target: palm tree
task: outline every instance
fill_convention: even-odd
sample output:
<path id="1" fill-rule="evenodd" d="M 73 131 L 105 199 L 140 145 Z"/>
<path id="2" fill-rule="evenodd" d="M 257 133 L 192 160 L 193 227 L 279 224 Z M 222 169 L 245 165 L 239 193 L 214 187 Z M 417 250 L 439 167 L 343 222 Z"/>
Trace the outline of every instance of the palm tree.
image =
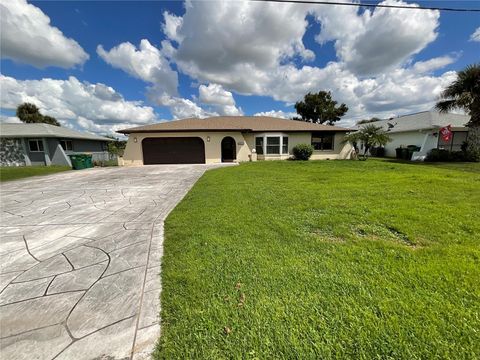
<path id="1" fill-rule="evenodd" d="M 358 131 L 349 134 L 345 137 L 344 141 L 354 144 L 361 142 L 364 144 L 364 152 L 363 156 L 366 160 L 368 151 L 373 147 L 378 146 L 383 146 L 387 144 L 391 139 L 386 132 L 380 127 L 373 124 L 367 124 Z"/>
<path id="2" fill-rule="evenodd" d="M 436 108 L 441 112 L 448 112 L 457 109 L 462 109 L 470 116 L 470 120 L 467 125 L 470 128 L 467 140 L 467 151 L 480 157 L 480 64 L 474 64 L 466 67 L 464 70 L 457 72 L 457 79 L 447 86 L 441 94 L 441 100 L 436 104 Z"/>

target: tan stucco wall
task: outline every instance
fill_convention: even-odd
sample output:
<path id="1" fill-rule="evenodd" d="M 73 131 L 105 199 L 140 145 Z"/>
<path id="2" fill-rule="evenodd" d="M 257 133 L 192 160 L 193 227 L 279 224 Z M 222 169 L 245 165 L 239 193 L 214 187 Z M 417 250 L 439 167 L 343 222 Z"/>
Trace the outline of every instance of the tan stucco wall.
<path id="1" fill-rule="evenodd" d="M 175 133 L 132 133 L 129 136 L 124 154 L 123 159 L 125 165 L 142 165 L 143 163 L 142 140 L 146 138 L 165 137 L 199 137 L 204 141 L 205 149 L 206 164 L 221 162 L 221 142 L 224 137 L 230 136 L 235 139 L 237 146 L 237 161 L 249 161 L 249 154 L 251 154 L 251 150 L 247 144 L 242 133 L 238 132 L 179 132 Z M 210 141 L 206 141 L 209 136 Z M 137 142 L 133 141 L 136 137 Z"/>
<path id="2" fill-rule="evenodd" d="M 171 132 L 167 133 L 130 133 L 127 143 L 123 158 L 123 165 L 143 165 L 142 140 L 146 138 L 161 137 L 200 137 L 204 142 L 206 163 L 221 163 L 221 142 L 225 136 L 230 136 L 235 139 L 237 146 L 237 161 L 241 162 L 250 160 L 254 161 L 258 158 L 252 151 L 255 147 L 255 133 L 225 132 Z M 344 133 L 338 133 L 335 135 L 334 150 L 330 151 L 315 151 L 311 158 L 312 160 L 331 159 L 344 159 L 349 158 L 352 150 L 352 145 L 343 143 Z M 291 155 L 292 150 L 295 145 L 303 143 L 307 144 L 311 144 L 311 134 L 307 132 L 305 133 L 282 133 L 289 136 L 289 152 Z M 258 160 L 273 160 L 288 159 L 290 155 L 269 155 L 263 156 L 259 155 Z M 208 136 L 211 141 L 206 141 Z M 135 137 L 137 141 L 134 141 Z"/>

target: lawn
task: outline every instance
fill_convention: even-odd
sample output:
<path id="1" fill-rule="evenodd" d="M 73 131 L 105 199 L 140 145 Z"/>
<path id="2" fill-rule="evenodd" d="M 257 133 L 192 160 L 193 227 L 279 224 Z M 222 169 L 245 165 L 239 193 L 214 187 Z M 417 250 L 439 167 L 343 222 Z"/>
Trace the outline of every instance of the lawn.
<path id="1" fill-rule="evenodd" d="M 165 225 L 166 234 L 162 270 L 162 334 L 154 356 L 158 359 L 446 359 L 474 359 L 480 356 L 480 164 L 414 164 L 370 160 L 362 161 L 260 162 L 208 171 L 169 216 Z"/>
<path id="2" fill-rule="evenodd" d="M 69 170 L 71 170 L 71 167 L 61 166 L 25 166 L 23 167 L 0 167 L 0 180 L 1 182 L 20 179 L 29 177 L 34 176 L 43 175 L 47 175 Z"/>

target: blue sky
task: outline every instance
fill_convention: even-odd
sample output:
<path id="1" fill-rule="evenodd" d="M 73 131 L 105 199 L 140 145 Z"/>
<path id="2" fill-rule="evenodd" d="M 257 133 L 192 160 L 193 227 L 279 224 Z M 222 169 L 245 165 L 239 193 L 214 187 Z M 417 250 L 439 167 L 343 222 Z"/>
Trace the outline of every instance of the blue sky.
<path id="1" fill-rule="evenodd" d="M 16 104 L 23 101 L 35 102 L 44 113 L 57 117 L 67 126 L 94 132 L 106 133 L 121 127 L 190 116 L 267 114 L 288 117 L 294 110 L 292 104 L 309 91 L 330 90 L 338 101 L 344 102 L 351 108 L 343 122 L 346 126 L 359 119 L 374 116 L 386 117 L 430 109 L 442 87 L 454 78 L 454 71 L 480 60 L 480 34 L 473 35 L 480 26 L 480 13 L 425 12 L 418 10 L 373 10 L 317 5 L 261 4 L 244 1 L 203 2 L 159 1 L 12 1 L 2 1 L 1 113 L 4 121 L 12 121 Z M 420 5 L 480 8 L 477 3 L 469 1 L 422 1 Z M 39 48 L 27 49 L 34 42 Z M 109 94 L 100 96 L 101 89 Z"/>

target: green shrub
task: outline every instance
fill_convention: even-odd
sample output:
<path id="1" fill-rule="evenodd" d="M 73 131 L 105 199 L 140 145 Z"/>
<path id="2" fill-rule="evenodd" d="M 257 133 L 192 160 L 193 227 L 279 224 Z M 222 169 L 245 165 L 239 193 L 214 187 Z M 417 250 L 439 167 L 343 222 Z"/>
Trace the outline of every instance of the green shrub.
<path id="1" fill-rule="evenodd" d="M 311 156 L 314 150 L 313 146 L 308 144 L 299 144 L 293 147 L 293 153 L 295 160 L 308 160 Z"/>
<path id="2" fill-rule="evenodd" d="M 480 153 L 476 152 L 477 153 L 466 151 L 452 151 L 441 149 L 431 149 L 427 155 L 425 161 L 430 162 L 480 162 Z"/>

